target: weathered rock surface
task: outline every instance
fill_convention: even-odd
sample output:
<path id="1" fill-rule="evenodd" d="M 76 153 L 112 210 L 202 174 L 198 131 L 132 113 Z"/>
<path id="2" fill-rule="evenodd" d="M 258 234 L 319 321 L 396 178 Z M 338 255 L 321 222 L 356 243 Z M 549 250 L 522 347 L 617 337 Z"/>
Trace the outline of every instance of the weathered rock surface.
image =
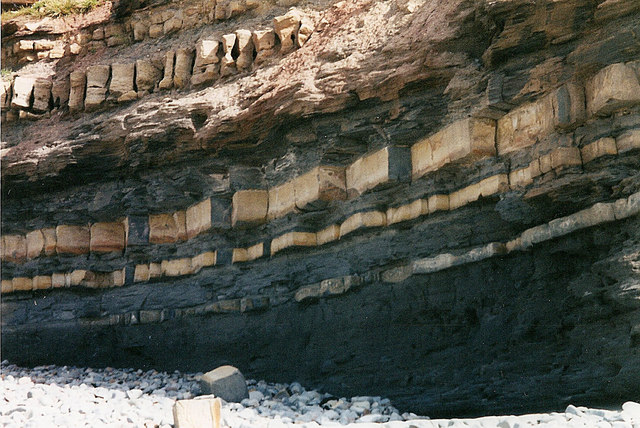
<path id="1" fill-rule="evenodd" d="M 60 33 L 50 27 L 3 23 L 3 55 L 25 60 L 2 87 L 2 355 L 22 364 L 92 364 L 199 370 L 231 361 L 251 376 L 297 380 L 341 393 L 366 394 L 372 385 L 404 407 L 434 416 L 527 411 L 564 407 L 570 401 L 596 405 L 635 399 L 640 388 L 638 277 L 640 186 L 640 8 L 635 1 L 359 1 L 313 2 L 288 11 L 289 1 L 267 6 L 253 2 L 217 2 L 213 5 L 151 4 L 127 19 Z M 55 33 L 68 38 L 63 59 L 52 57 L 58 39 L 46 39 Z"/>
<path id="2" fill-rule="evenodd" d="M 226 365 L 217 368 L 204 374 L 199 381 L 201 389 L 204 394 L 212 394 L 228 402 L 239 402 L 246 398 L 249 398 L 249 395 L 245 379 L 241 372 L 235 367 Z"/>

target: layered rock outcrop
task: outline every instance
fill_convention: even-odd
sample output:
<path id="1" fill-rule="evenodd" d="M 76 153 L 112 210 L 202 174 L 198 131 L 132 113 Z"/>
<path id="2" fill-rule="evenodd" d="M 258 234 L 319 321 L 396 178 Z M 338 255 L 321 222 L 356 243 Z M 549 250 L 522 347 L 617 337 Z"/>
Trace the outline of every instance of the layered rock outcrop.
<path id="1" fill-rule="evenodd" d="M 253 376 L 298 380 L 351 394 L 384 393 L 406 408 L 441 416 L 560 407 L 569 402 L 593 405 L 634 398 L 639 391 L 640 245 L 640 8 L 634 1 L 489 2 L 387 1 L 263 6 L 214 5 L 207 20 L 191 25 L 187 2 L 134 11 L 122 21 L 86 24 L 94 40 L 111 40 L 116 27 L 133 30 L 133 40 L 125 46 L 106 43 L 96 65 L 97 52 L 79 51 L 75 60 L 44 58 L 21 67 L 2 87 L 2 261 L 3 357 L 22 364 L 145 365 L 196 370 L 230 362 Z M 167 18 L 146 27 L 136 20 L 142 14 Z M 22 29 L 6 37 L 36 38 Z"/>

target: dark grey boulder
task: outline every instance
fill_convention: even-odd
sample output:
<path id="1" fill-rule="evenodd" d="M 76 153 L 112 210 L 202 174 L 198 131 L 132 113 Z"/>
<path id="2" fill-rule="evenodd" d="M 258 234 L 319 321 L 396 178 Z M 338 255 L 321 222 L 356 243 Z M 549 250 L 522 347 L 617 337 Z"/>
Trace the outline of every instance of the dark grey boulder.
<path id="1" fill-rule="evenodd" d="M 204 374 L 200 380 L 200 386 L 203 394 L 211 394 L 228 402 L 239 402 L 249 397 L 245 379 L 240 370 L 232 366 L 226 365 L 217 368 Z"/>

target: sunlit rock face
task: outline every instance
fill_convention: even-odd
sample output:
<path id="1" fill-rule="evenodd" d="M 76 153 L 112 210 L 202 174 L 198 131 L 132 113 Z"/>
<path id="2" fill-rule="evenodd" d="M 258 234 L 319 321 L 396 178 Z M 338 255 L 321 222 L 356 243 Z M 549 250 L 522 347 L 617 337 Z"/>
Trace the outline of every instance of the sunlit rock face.
<path id="1" fill-rule="evenodd" d="M 99 9 L 76 19 L 3 19 L 2 60 L 7 66 L 0 87 L 2 115 L 2 356 L 13 363 L 139 367 L 200 371 L 230 363 L 251 377 L 304 384 L 344 395 L 386 395 L 401 409 L 438 417 L 564 409 L 569 403 L 599 406 L 637 399 L 640 383 L 640 9 L 637 1 L 393 1 L 337 2 L 151 2 Z"/>

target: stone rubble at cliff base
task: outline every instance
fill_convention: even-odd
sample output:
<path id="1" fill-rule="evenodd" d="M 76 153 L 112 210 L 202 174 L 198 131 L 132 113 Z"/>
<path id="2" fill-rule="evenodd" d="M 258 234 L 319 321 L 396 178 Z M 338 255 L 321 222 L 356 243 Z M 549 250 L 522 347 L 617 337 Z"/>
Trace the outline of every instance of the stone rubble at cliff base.
<path id="1" fill-rule="evenodd" d="M 198 378 L 203 374 L 173 373 L 112 368 L 98 369 L 54 366 L 50 365 L 27 369 L 2 361 L 0 381 L 0 425 L 7 427 L 65 427 L 69 426 L 112 427 L 126 426 L 167 428 L 173 426 L 173 406 L 176 400 L 192 398 L 199 393 Z M 305 389 L 298 383 L 284 384 L 247 380 L 250 397 L 239 403 L 222 403 L 222 425 L 232 427 L 275 427 L 286 426 L 307 427 L 352 425 L 361 428 L 372 426 L 388 428 L 457 427 L 498 427 L 509 428 L 533 426 L 548 427 L 561 426 L 611 428 L 640 428 L 640 403 L 626 402 L 620 411 L 592 409 L 570 405 L 565 412 L 516 416 L 491 416 L 474 419 L 433 420 L 410 413 L 401 413 L 393 407 L 389 399 L 378 397 L 364 397 L 340 398 Z"/>

